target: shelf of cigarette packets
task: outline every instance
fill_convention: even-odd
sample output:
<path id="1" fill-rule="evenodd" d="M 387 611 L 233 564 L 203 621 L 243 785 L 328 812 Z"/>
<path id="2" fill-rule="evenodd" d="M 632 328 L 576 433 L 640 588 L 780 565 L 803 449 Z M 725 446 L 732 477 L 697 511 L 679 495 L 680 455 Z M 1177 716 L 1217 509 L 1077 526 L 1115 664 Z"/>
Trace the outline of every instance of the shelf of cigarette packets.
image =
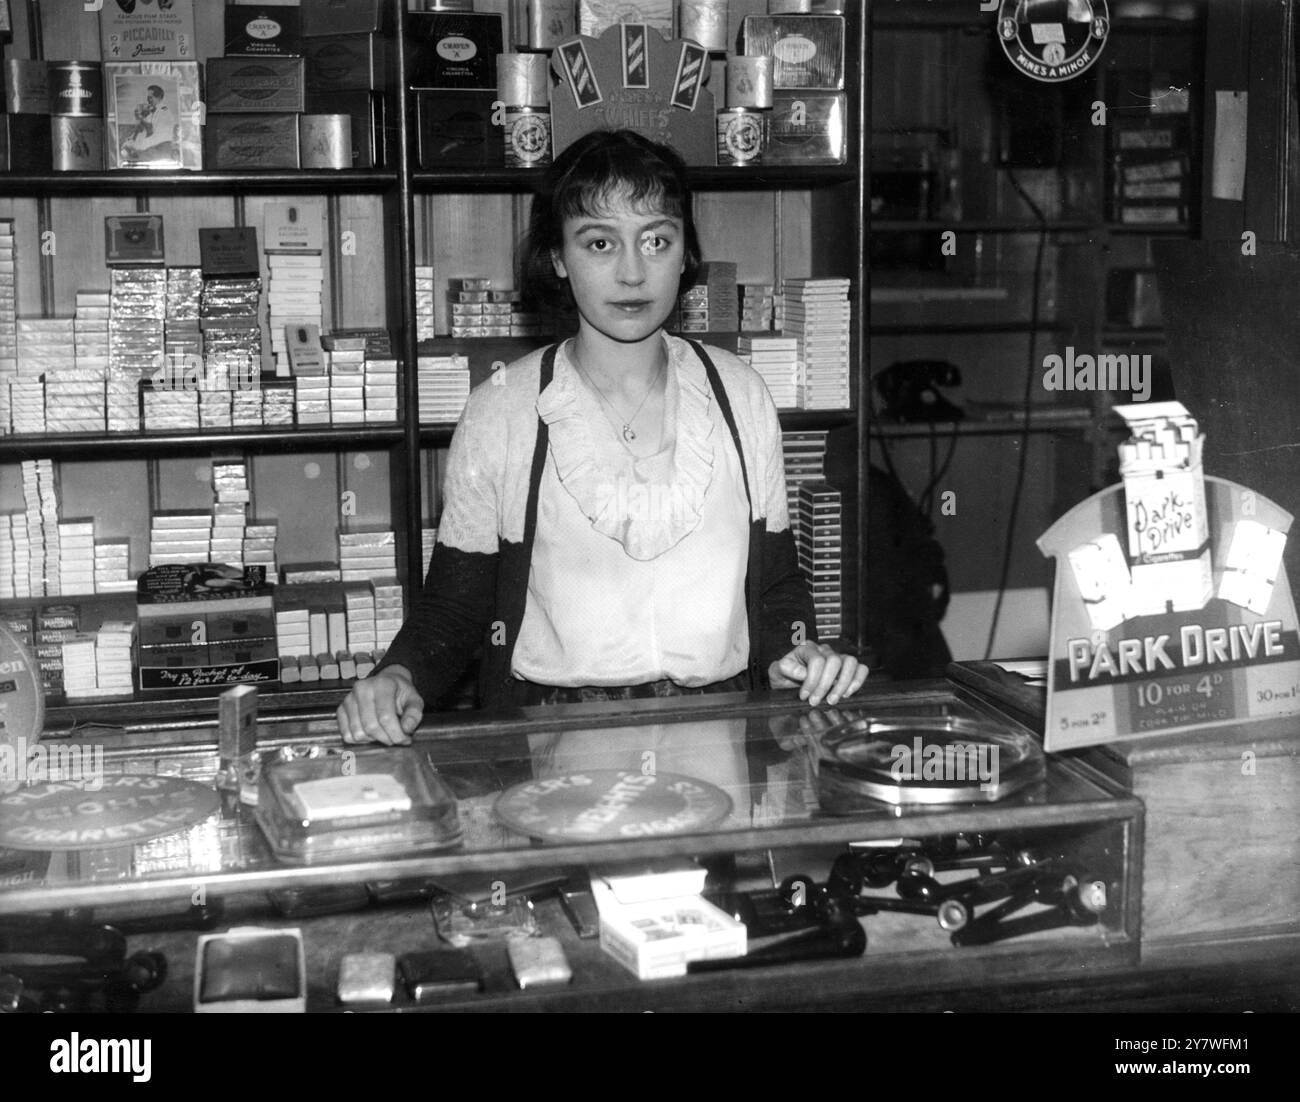
<path id="1" fill-rule="evenodd" d="M 23 511 L 0 513 L 0 620 L 33 651 L 47 697 L 53 702 L 122 699 L 169 682 L 163 671 L 213 670 L 234 664 L 270 671 L 258 679 L 285 685 L 340 682 L 367 675 L 403 622 L 403 594 L 397 579 L 396 532 L 369 525 L 341 525 L 336 533 L 337 561 L 281 564 L 277 556 L 278 522 L 249 516 L 252 497 L 245 461 L 213 462 L 211 511 L 156 510 L 150 519 L 147 565 L 150 571 L 174 567 L 200 576 L 205 589 L 229 587 L 240 597 L 247 578 L 259 583 L 235 612 L 221 613 L 217 602 L 197 613 L 166 617 L 168 606 L 149 606 L 143 595 L 147 587 L 131 568 L 131 539 L 97 538 L 95 518 L 62 518 L 53 461 L 42 459 L 22 463 Z M 436 530 L 422 532 L 423 562 L 431 556 Z M 189 677 L 176 688 L 198 688 L 202 684 Z M 209 687 L 223 684 L 214 672 Z"/>

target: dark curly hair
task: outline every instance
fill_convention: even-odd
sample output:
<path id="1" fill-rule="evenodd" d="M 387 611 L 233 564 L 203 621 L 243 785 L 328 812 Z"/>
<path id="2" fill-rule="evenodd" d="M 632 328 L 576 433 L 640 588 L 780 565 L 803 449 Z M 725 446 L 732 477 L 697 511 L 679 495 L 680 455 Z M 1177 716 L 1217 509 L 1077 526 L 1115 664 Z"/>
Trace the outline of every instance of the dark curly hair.
<path id="1" fill-rule="evenodd" d="M 532 201 L 528 227 L 517 254 L 517 280 L 524 299 L 551 317 L 556 332 L 567 331 L 576 325 L 576 308 L 567 280 L 559 279 L 552 264 L 552 253 L 561 250 L 566 218 L 603 215 L 615 199 L 627 199 L 683 220 L 685 265 L 679 286 L 682 290 L 692 285 L 702 261 L 684 160 L 675 150 L 628 129 L 591 131 L 566 147 L 547 171 Z"/>

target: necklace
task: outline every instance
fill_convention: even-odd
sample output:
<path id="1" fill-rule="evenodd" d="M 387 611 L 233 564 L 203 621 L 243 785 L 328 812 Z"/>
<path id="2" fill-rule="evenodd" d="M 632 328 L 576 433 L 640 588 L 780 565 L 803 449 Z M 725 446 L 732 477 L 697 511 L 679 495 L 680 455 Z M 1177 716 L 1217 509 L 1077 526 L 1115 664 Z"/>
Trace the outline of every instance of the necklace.
<path id="1" fill-rule="evenodd" d="M 637 438 L 632 426 L 651 393 L 655 390 L 666 369 L 667 356 L 661 365 L 655 378 L 647 389 L 636 409 L 630 417 L 623 419 L 616 408 L 609 400 L 601 389 L 584 369 L 578 357 L 576 341 L 572 346 L 572 358 L 575 365 L 603 402 L 616 416 L 616 421 L 621 422 L 621 434 L 625 442 L 632 442 Z"/>

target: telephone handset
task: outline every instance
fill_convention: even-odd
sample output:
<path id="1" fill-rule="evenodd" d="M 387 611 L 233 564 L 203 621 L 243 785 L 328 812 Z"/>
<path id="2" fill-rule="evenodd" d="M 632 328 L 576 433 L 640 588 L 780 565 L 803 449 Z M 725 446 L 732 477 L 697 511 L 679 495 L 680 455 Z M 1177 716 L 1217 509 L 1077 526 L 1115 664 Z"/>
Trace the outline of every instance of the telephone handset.
<path id="1" fill-rule="evenodd" d="M 960 369 L 949 362 L 936 360 L 914 360 L 895 363 L 878 373 L 875 379 L 876 387 L 884 403 L 883 415 L 889 419 L 906 422 L 956 421 L 964 416 L 963 410 L 950 401 L 936 388 L 958 386 L 961 382 Z"/>

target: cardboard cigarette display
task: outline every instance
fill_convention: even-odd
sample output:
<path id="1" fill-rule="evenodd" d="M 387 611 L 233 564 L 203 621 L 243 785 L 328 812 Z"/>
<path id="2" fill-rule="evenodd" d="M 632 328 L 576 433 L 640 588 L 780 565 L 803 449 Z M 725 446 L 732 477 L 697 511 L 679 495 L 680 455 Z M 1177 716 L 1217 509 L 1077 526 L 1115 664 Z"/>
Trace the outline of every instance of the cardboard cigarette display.
<path id="1" fill-rule="evenodd" d="M 194 0 L 171 0 L 167 3 L 129 2 L 122 0 L 106 0 L 99 8 L 101 54 L 104 61 L 196 61 Z"/>

